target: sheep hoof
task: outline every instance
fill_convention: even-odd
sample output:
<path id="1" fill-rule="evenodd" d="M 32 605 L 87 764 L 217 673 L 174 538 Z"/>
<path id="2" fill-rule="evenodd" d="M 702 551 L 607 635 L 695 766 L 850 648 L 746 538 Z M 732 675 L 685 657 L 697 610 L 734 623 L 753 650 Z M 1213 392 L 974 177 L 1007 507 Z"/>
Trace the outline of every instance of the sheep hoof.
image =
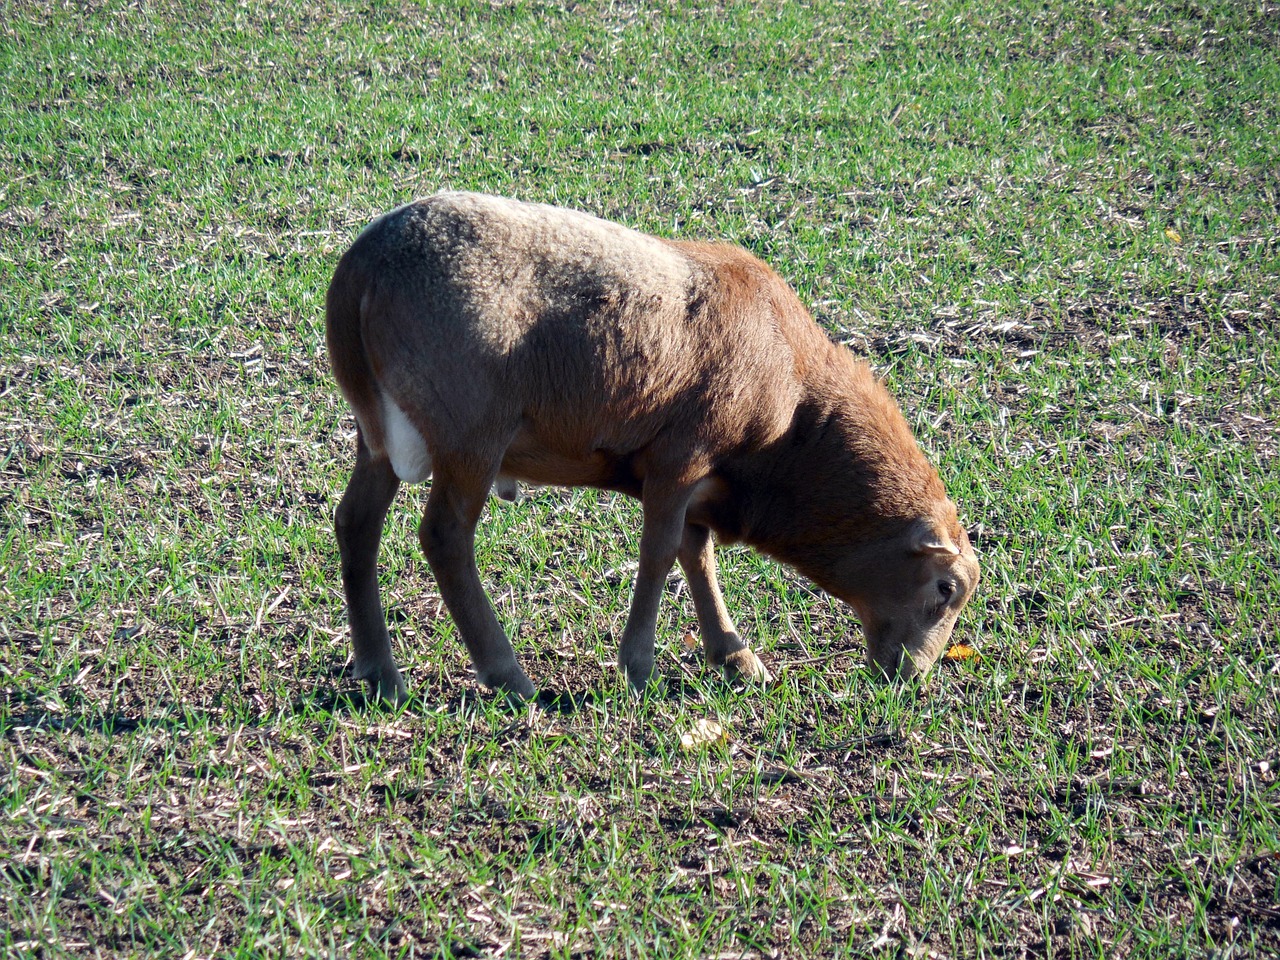
<path id="1" fill-rule="evenodd" d="M 741 679 L 757 682 L 764 684 L 771 681 L 772 676 L 758 656 L 749 649 L 744 648 L 727 655 L 721 667 L 727 680 Z"/>

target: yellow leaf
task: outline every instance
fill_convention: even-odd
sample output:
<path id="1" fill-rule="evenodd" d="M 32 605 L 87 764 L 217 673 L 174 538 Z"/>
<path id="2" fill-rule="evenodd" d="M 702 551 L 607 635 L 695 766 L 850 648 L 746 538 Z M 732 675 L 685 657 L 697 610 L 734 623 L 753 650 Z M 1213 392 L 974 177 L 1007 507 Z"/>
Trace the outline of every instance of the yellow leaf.
<path id="1" fill-rule="evenodd" d="M 961 643 L 958 643 L 951 646 L 944 655 L 945 659 L 957 661 L 969 660 L 978 656 L 977 649 Z"/>
<path id="2" fill-rule="evenodd" d="M 1176 244 L 1182 244 L 1182 238 L 1179 232 L 1171 227 L 1167 227 L 1164 232 L 1167 238 Z"/>
<path id="3" fill-rule="evenodd" d="M 701 746 L 724 743 L 728 741 L 728 732 L 721 724 L 716 721 L 703 718 L 698 720 L 690 731 L 681 735 L 681 746 L 684 750 L 689 751 Z"/>
<path id="4" fill-rule="evenodd" d="M 683 646 L 689 650 L 695 649 L 698 645 L 698 639 L 696 635 L 690 631 L 686 631 L 682 639 Z"/>

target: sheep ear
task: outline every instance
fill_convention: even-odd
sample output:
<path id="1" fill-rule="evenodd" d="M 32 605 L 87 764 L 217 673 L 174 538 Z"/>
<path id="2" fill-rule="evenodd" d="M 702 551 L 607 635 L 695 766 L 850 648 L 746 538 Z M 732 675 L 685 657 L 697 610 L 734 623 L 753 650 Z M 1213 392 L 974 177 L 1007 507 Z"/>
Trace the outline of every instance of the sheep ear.
<path id="1" fill-rule="evenodd" d="M 913 533 L 912 548 L 915 553 L 926 555 L 934 555 L 957 556 L 960 552 L 959 548 L 944 534 L 939 533 L 930 521 L 922 520 L 917 523 Z"/>

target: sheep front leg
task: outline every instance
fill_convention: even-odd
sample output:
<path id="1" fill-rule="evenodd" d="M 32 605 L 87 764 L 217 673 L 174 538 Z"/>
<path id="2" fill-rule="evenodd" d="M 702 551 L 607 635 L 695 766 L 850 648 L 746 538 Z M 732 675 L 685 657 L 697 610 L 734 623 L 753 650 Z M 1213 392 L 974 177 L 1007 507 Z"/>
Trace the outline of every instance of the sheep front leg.
<path id="1" fill-rule="evenodd" d="M 619 664 L 632 687 L 638 690 L 646 685 L 653 671 L 655 639 L 658 613 L 667 576 L 675 562 L 680 546 L 686 510 L 691 491 L 688 486 L 657 488 L 652 482 L 646 481 L 643 494 L 643 522 L 638 570 L 630 609 L 619 650 Z"/>
<path id="2" fill-rule="evenodd" d="M 709 665 L 722 667 L 727 678 L 739 676 L 764 682 L 770 680 L 769 672 L 738 634 L 729 616 L 719 587 L 714 556 L 714 544 L 708 527 L 693 524 L 685 524 L 678 556 L 688 582 L 700 627 L 706 660 Z"/>

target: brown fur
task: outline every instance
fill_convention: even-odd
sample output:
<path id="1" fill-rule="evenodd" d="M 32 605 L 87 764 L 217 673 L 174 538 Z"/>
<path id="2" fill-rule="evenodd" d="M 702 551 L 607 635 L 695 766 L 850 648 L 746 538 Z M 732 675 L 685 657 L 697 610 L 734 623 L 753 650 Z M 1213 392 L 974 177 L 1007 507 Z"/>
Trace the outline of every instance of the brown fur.
<path id="1" fill-rule="evenodd" d="M 382 522 L 401 473 L 424 475 L 427 459 L 435 475 L 419 537 L 482 682 L 525 696 L 533 691 L 488 603 L 474 566 L 473 531 L 491 485 L 509 493 L 512 480 L 621 490 L 644 503 L 640 569 L 619 660 L 633 683 L 642 685 L 651 673 L 657 609 L 666 575 L 678 558 L 689 580 L 709 662 L 757 678 L 768 673 L 734 631 L 716 583 L 710 531 L 722 541 L 742 541 L 787 562 L 857 609 L 867 631 L 869 658 L 888 674 L 923 672 L 935 660 L 978 579 L 976 560 L 937 475 L 920 452 L 901 413 L 866 365 L 828 339 L 778 274 L 743 250 L 729 246 L 662 241 L 577 212 L 470 194 L 442 194 L 391 212 L 369 226 L 340 261 L 328 293 L 326 328 L 333 371 L 359 422 L 357 466 L 336 516 L 357 672 L 386 697 L 404 696 L 377 594 L 376 557 Z"/>

